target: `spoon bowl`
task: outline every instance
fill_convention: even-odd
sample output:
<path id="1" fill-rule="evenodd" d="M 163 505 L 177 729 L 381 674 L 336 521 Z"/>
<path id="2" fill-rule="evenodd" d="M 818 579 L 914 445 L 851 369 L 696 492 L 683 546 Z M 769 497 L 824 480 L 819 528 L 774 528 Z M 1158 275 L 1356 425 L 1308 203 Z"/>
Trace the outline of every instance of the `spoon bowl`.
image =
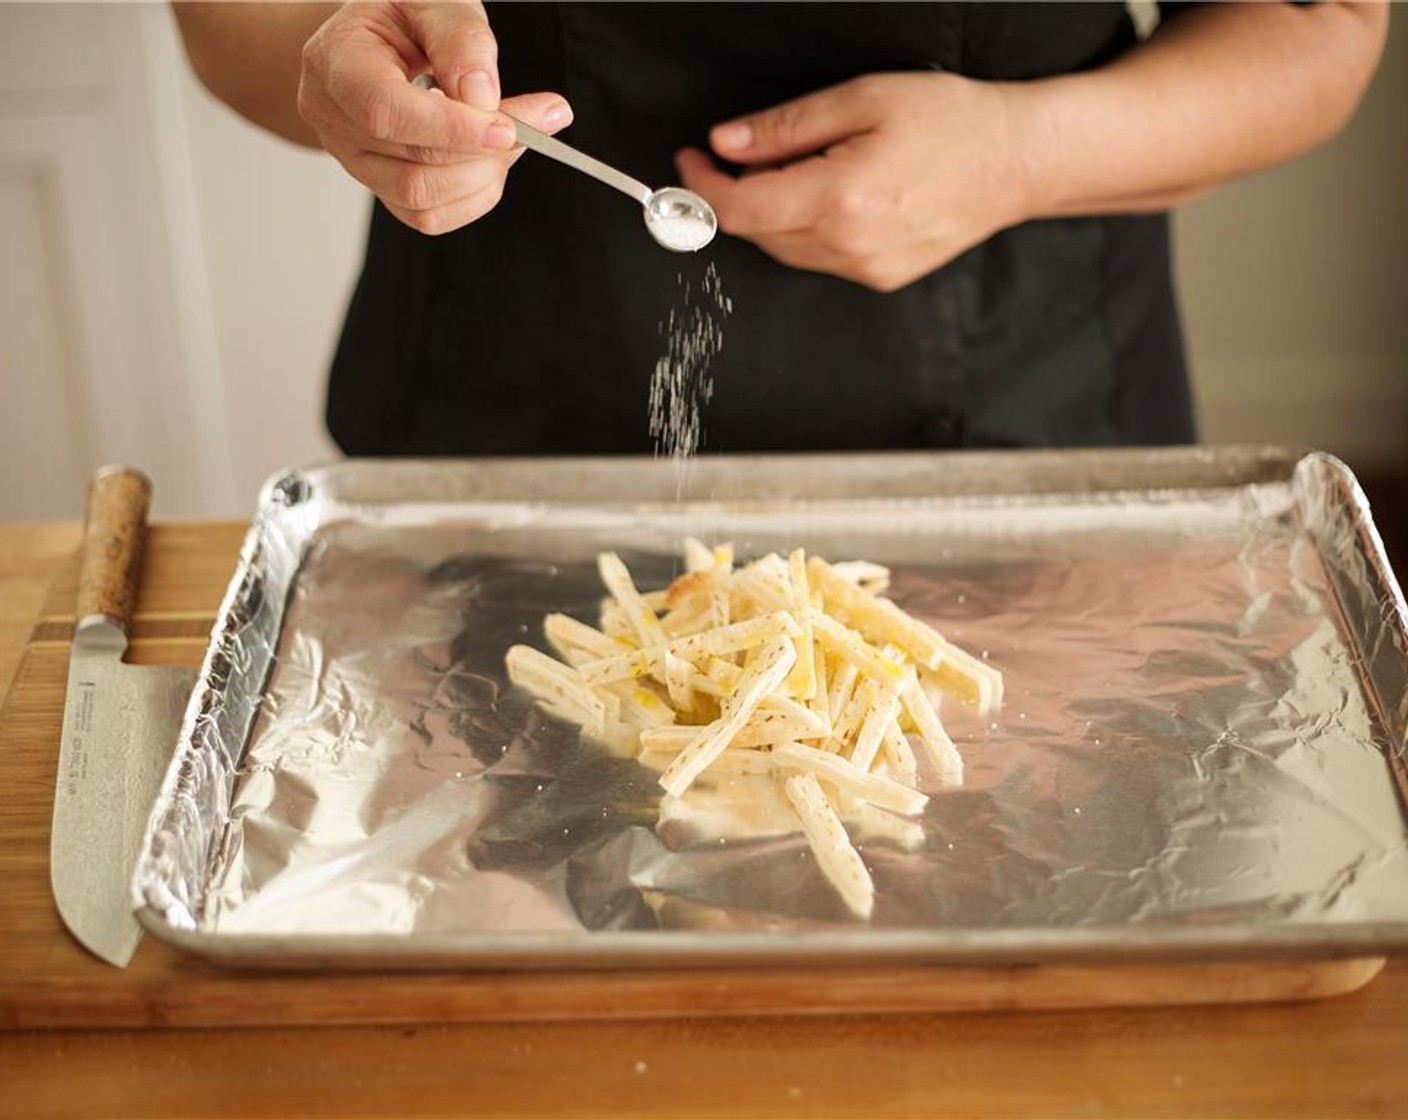
<path id="1" fill-rule="evenodd" d="M 668 187 L 652 190 L 649 186 L 555 138 L 547 135 L 505 113 L 514 124 L 519 142 L 529 149 L 574 168 L 628 195 L 644 208 L 644 218 L 647 229 L 661 246 L 677 252 L 697 251 L 711 242 L 718 229 L 717 217 L 709 203 L 696 193 L 681 187 Z"/>
<path id="2" fill-rule="evenodd" d="M 654 190 L 645 204 L 644 215 L 647 229 L 662 247 L 678 252 L 696 251 L 708 245 L 715 236 L 718 226 L 716 214 L 708 202 L 696 193 L 680 187 L 671 186 Z"/>

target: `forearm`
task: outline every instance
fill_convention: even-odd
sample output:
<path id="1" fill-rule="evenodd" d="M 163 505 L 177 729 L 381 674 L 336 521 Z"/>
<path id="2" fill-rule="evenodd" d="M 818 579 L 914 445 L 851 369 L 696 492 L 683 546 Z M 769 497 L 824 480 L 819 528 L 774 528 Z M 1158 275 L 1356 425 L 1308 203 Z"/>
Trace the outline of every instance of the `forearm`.
<path id="1" fill-rule="evenodd" d="M 1149 41 L 1103 69 L 1010 87 L 1012 140 L 1022 159 L 1029 217 L 1155 210 L 1197 195 L 1221 183 L 1284 162 L 1329 139 L 1345 124 L 1362 96 L 1382 51 L 1388 18 L 1387 5 L 1330 3 L 1314 7 L 1256 3 L 1211 5 L 1170 19 Z"/>
<path id="2" fill-rule="evenodd" d="M 297 100 L 303 44 L 340 5 L 334 4 L 263 3 L 247 2 L 211 3 L 173 3 L 176 18 L 192 69 L 211 92 L 248 120 L 293 142 L 310 147 L 319 147 L 317 133 L 298 115 Z"/>

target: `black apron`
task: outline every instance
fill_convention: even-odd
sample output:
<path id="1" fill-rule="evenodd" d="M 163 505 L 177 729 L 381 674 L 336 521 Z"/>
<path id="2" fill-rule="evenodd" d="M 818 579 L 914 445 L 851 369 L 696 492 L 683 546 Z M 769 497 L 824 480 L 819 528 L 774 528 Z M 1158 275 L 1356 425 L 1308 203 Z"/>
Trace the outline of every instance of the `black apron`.
<path id="1" fill-rule="evenodd" d="M 722 235 L 698 255 L 669 253 L 649 239 L 638 208 L 618 193 L 529 152 L 512 169 L 502 203 L 486 217 L 442 238 L 421 236 L 375 205 L 367 254 L 334 362 L 328 401 L 328 429 L 345 452 L 362 455 L 634 453 L 653 450 L 647 422 L 650 378 L 665 345 L 659 330 L 689 279 L 697 286 L 711 260 L 733 305 L 712 371 L 715 393 L 702 412 L 703 452 L 1150 444 L 1191 441 L 1193 421 L 1172 284 L 1166 215 L 1080 218 L 1030 222 L 1007 230 L 898 292 L 883 295 L 841 279 L 789 269 L 744 241 Z M 563 138 L 655 186 L 676 182 L 671 153 L 688 143 L 703 146 L 710 125 L 867 73 L 940 68 L 983 79 L 1026 80 L 1098 66 L 1134 44 L 1124 4 L 708 4 L 490 3 L 505 93 L 554 89 L 574 105 L 575 122 Z"/>

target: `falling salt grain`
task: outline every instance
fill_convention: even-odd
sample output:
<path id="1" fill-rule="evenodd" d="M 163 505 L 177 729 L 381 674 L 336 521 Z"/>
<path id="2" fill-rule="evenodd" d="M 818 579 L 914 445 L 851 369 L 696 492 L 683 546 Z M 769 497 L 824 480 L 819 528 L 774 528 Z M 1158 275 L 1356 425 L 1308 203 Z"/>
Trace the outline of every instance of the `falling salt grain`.
<path id="1" fill-rule="evenodd" d="M 665 341 L 665 352 L 657 361 L 651 381 L 649 397 L 649 434 L 654 438 L 655 453 L 683 462 L 699 450 L 702 434 L 701 410 L 712 398 L 714 385 L 709 373 L 712 361 L 723 347 L 723 323 L 732 310 L 732 300 L 724 295 L 716 266 L 710 261 L 700 290 L 677 273 L 677 283 L 683 287 L 682 303 L 671 310 L 659 330 Z"/>
<path id="2" fill-rule="evenodd" d="M 634 1064 L 634 1069 L 637 1074 L 642 1074 L 646 1072 L 648 1068 L 647 1063 L 643 1060 L 636 1060 Z"/>

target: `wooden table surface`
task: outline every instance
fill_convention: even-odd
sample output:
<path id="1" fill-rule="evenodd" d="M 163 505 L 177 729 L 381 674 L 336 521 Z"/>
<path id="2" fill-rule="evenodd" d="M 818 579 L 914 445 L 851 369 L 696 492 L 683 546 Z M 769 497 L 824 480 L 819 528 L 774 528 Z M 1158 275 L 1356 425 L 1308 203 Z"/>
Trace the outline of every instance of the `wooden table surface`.
<path id="1" fill-rule="evenodd" d="M 1408 1116 L 1408 961 L 1394 961 L 1367 987 L 1349 995 L 1307 1003 L 1081 1011 L 714 1018 L 369 1027 L 12 1031 L 0 1033 L 0 1114 L 20 1116 L 323 1115 L 360 1116 L 1073 1116 Z M 50 579 L 77 543 L 76 525 L 0 525 L 0 695 L 5 691 Z M 232 567 L 235 527 L 219 525 L 195 533 L 209 544 L 202 573 Z M 206 588 L 213 614 L 222 587 Z"/>

